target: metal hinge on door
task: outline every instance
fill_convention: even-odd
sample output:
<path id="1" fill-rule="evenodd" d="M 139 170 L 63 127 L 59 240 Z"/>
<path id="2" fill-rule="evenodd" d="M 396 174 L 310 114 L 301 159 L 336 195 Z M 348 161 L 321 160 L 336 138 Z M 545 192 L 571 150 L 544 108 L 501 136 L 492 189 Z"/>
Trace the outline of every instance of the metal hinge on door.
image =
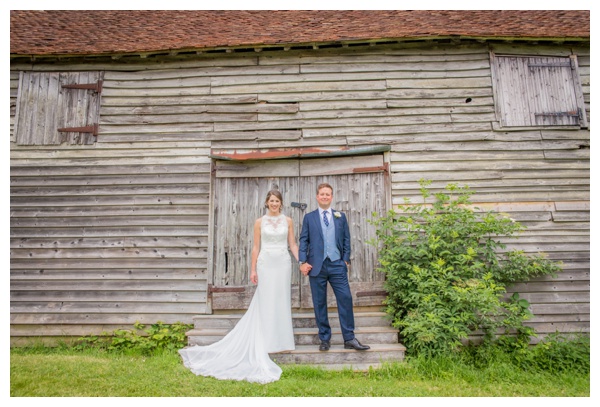
<path id="1" fill-rule="evenodd" d="M 218 287 L 211 284 L 209 284 L 208 287 L 208 291 L 209 293 L 213 293 L 238 292 L 245 292 L 245 287 L 240 286 L 238 287 Z"/>
<path id="2" fill-rule="evenodd" d="M 563 116 L 570 117 L 576 117 L 580 119 L 582 118 L 582 112 L 580 108 L 576 110 L 563 112 L 553 112 L 539 113 L 535 113 L 535 116 L 542 116 L 559 117 Z"/>
<path id="3" fill-rule="evenodd" d="M 97 93 L 101 93 L 102 91 L 102 87 L 103 81 L 98 79 L 97 83 L 83 84 L 68 84 L 62 85 L 62 88 L 71 89 L 79 89 L 92 90 L 96 92 Z"/>
<path id="4" fill-rule="evenodd" d="M 86 133 L 90 133 L 97 137 L 98 133 L 98 124 L 92 124 L 94 125 L 79 127 L 59 128 L 58 131 L 61 132 L 73 132 Z"/>

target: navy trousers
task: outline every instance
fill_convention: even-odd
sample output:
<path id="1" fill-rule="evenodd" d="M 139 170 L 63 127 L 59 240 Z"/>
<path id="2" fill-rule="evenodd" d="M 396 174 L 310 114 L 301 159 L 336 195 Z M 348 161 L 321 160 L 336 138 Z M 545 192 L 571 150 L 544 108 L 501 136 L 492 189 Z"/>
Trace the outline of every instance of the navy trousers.
<path id="1" fill-rule="evenodd" d="M 330 283 L 336 298 L 338 312 L 343 339 L 346 341 L 354 339 L 354 319 L 352 299 L 348 278 L 348 272 L 346 264 L 343 260 L 332 261 L 327 258 L 324 262 L 320 272 L 317 276 L 310 276 L 309 278 L 318 333 L 320 339 L 328 341 L 331 339 L 331 329 L 328 318 L 327 305 L 327 284 Z"/>

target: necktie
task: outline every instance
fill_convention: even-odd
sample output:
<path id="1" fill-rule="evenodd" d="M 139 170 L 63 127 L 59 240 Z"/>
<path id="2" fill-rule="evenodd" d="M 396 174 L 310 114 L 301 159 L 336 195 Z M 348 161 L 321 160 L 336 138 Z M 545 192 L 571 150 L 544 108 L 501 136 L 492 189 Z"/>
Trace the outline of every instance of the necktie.
<path id="1" fill-rule="evenodd" d="M 328 228 L 329 224 L 328 218 L 327 216 L 327 212 L 329 211 L 323 211 L 323 221 L 326 227 L 327 226 Z"/>

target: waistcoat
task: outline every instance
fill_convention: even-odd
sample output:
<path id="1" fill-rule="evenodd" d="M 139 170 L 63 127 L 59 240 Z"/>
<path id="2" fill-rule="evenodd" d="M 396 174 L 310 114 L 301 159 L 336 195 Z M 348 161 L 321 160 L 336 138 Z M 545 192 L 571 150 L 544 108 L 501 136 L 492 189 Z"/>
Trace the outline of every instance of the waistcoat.
<path id="1" fill-rule="evenodd" d="M 325 226 L 325 224 L 323 221 L 322 214 L 320 217 L 320 221 L 323 232 L 324 242 L 324 259 L 328 258 L 332 261 L 340 260 L 341 256 L 340 252 L 337 247 L 336 242 L 335 227 L 333 214 L 331 208 L 328 211 L 329 226 Z"/>

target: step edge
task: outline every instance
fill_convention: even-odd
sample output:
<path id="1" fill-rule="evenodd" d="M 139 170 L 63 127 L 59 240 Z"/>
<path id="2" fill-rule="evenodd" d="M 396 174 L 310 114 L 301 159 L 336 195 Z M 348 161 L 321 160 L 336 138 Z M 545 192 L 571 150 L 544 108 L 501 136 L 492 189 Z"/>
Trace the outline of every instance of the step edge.
<path id="1" fill-rule="evenodd" d="M 192 316 L 193 319 L 197 318 L 208 319 L 224 318 L 229 319 L 238 319 L 242 317 L 245 313 L 233 313 L 231 314 L 200 314 Z M 354 312 L 355 319 L 358 316 L 372 317 L 373 316 L 383 316 L 388 315 L 383 311 L 369 311 L 367 312 Z M 292 318 L 314 318 L 314 312 L 308 312 L 306 313 L 292 313 Z M 337 317 L 338 315 L 337 311 L 327 313 L 329 317 Z"/>
<path id="2" fill-rule="evenodd" d="M 372 348 L 364 351 L 357 351 L 353 349 L 345 349 L 343 345 L 331 345 L 330 351 L 319 351 L 318 346 L 316 345 L 297 345 L 295 349 L 291 351 L 275 353 L 270 353 L 270 355 L 287 354 L 311 353 L 324 354 L 328 352 L 331 353 L 340 353 L 359 352 L 372 353 L 377 352 L 392 351 L 396 352 L 401 351 L 403 352 L 406 351 L 406 347 L 398 342 L 393 344 L 368 344 Z"/>
<path id="3" fill-rule="evenodd" d="M 354 329 L 355 334 L 366 333 L 376 333 L 380 332 L 389 333 L 398 333 L 399 331 L 395 328 L 385 325 L 387 326 L 366 326 Z M 211 331 L 220 332 L 228 332 L 234 328 L 224 327 L 208 327 L 206 328 L 194 328 L 186 332 L 188 334 L 194 332 L 207 332 Z M 293 330 L 294 333 L 303 334 L 309 333 L 310 334 L 317 333 L 318 331 L 317 327 L 294 327 Z M 332 334 L 340 334 L 341 330 L 337 327 L 332 327 Z"/>

